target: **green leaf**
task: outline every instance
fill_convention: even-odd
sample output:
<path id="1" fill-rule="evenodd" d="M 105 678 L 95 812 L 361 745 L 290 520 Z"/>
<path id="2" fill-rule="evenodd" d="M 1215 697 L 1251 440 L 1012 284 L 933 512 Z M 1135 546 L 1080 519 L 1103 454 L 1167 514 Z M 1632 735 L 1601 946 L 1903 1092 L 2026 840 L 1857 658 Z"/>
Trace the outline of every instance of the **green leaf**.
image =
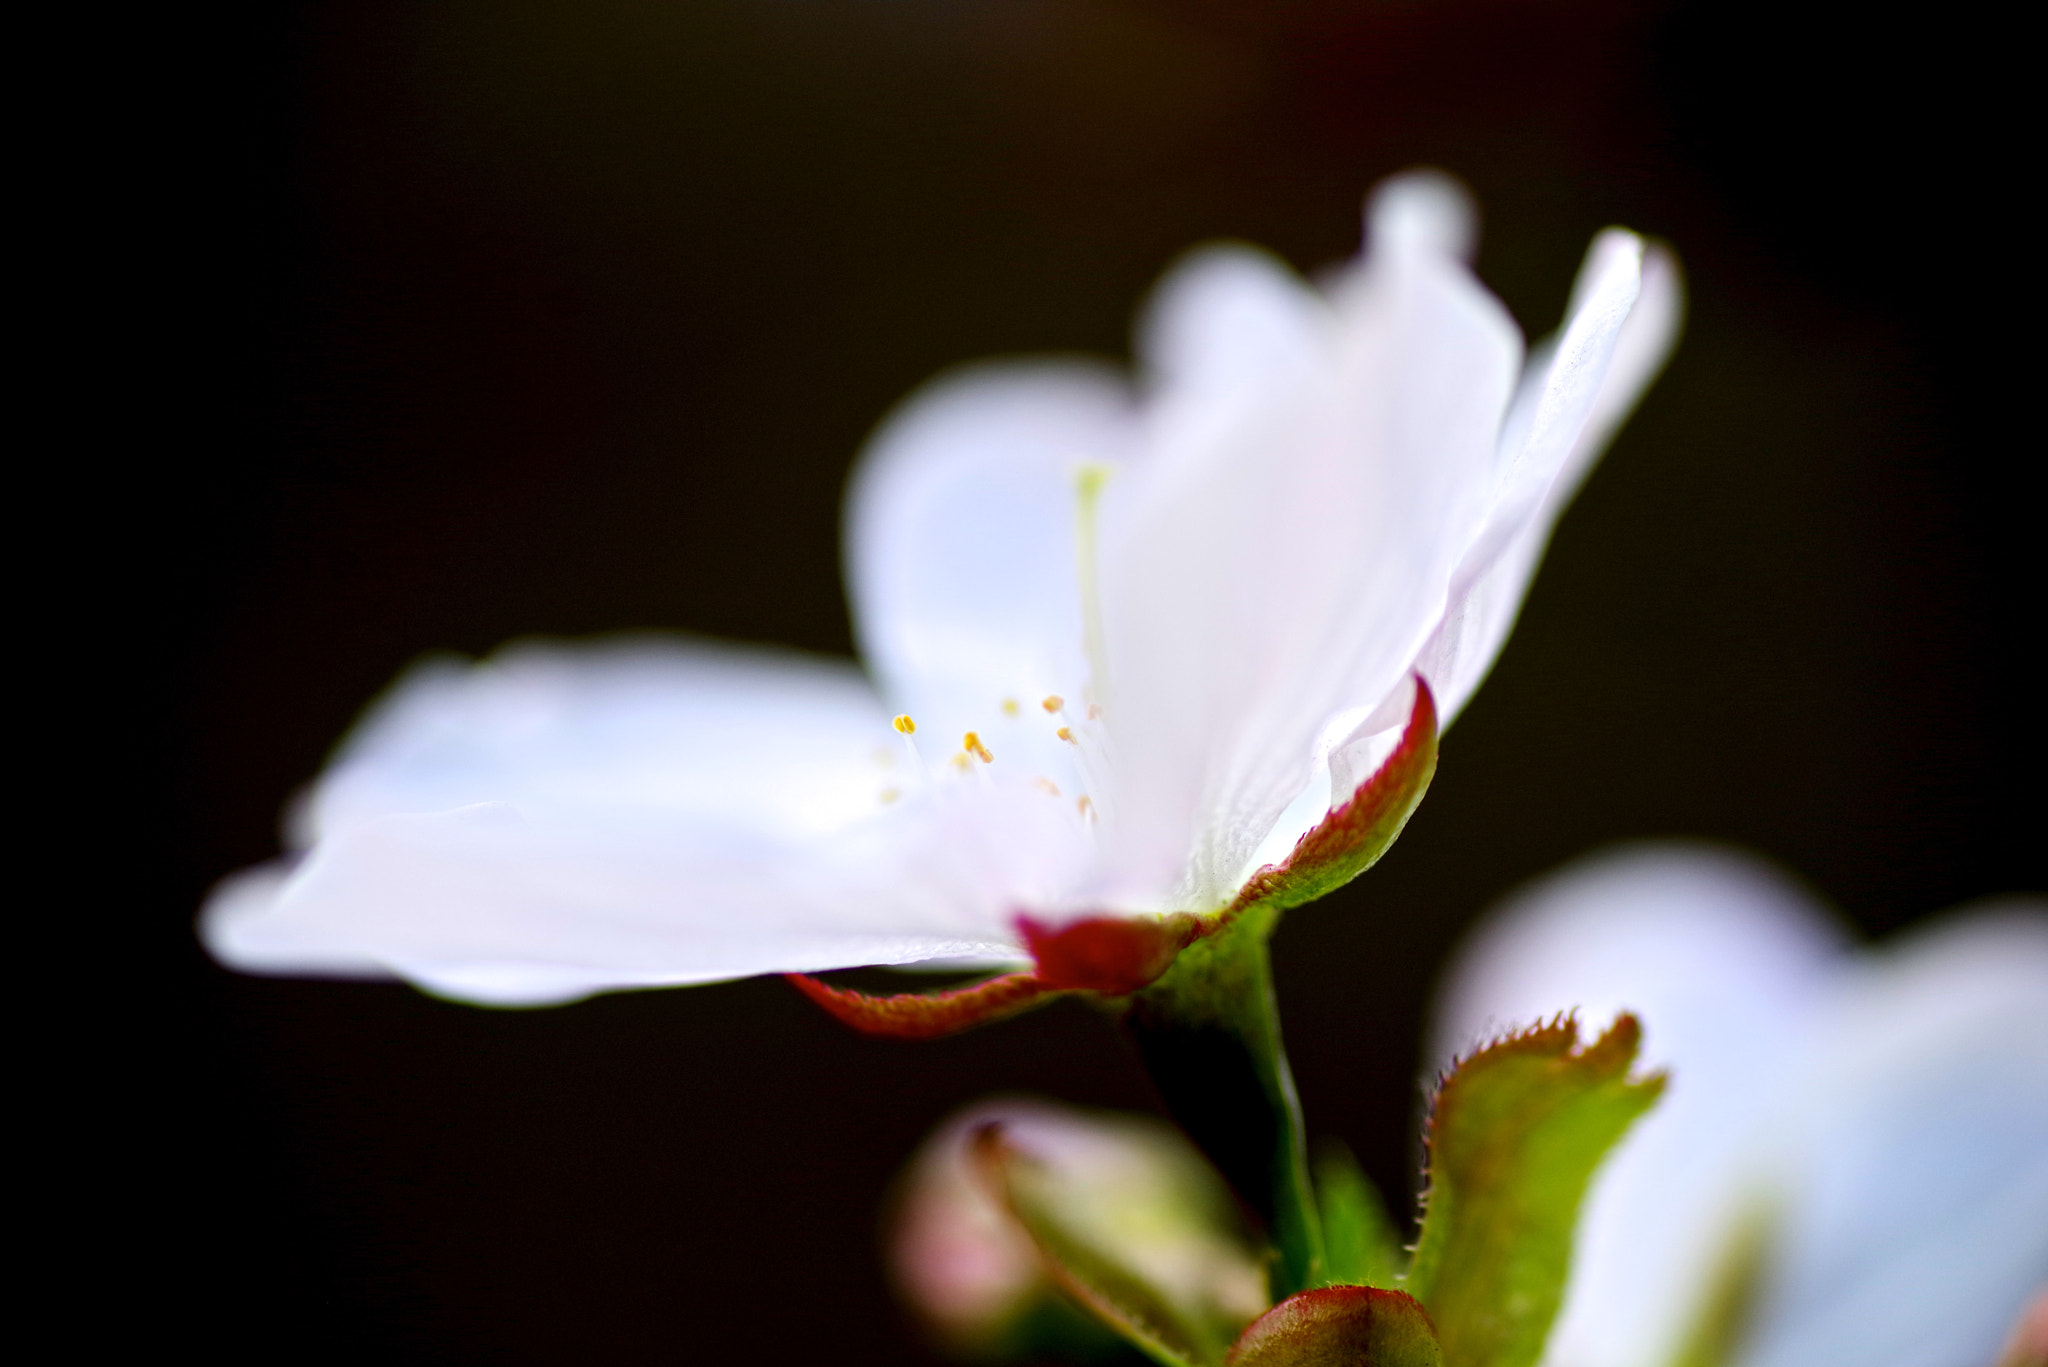
<path id="1" fill-rule="evenodd" d="M 1315 1166 L 1315 1183 L 1322 1219 L 1325 1247 L 1324 1277 L 1333 1285 L 1391 1288 L 1397 1287 L 1407 1260 L 1400 1238 L 1376 1187 L 1363 1173 L 1349 1149 L 1333 1140 L 1320 1144 Z"/>
<path id="2" fill-rule="evenodd" d="M 1274 906 L 1258 906 L 1241 913 L 1226 929 L 1187 948 L 1160 980 L 1130 998 L 1124 1022 L 1170 1112 L 1266 1226 L 1280 1254 L 1273 1273 L 1275 1299 L 1322 1283 L 1322 1231 L 1311 1185 L 1299 1101 L 1282 1045 L 1266 941 L 1280 913 Z"/>
<path id="3" fill-rule="evenodd" d="M 1303 1292 L 1270 1309 L 1247 1329 L 1228 1355 L 1228 1367 L 1438 1367 L 1443 1358 L 1428 1315 L 1412 1297 L 1398 1291 L 1342 1286 Z"/>
<path id="4" fill-rule="evenodd" d="M 1447 1362 L 1457 1367 L 1531 1367 L 1538 1359 L 1563 1295 L 1579 1208 L 1593 1172 L 1612 1146 L 1661 1093 L 1664 1078 L 1630 1079 L 1641 1030 L 1634 1017 L 1624 1014 L 1597 1040 L 1581 1049 L 1575 1020 L 1561 1019 L 1495 1042 L 1457 1065 L 1436 1091 L 1428 1126 L 1429 1159 L 1425 1214 L 1407 1289 L 1431 1311 Z"/>
<path id="5" fill-rule="evenodd" d="M 1232 1339 L 1264 1304 L 1258 1260 L 1234 1229 L 1229 1196 L 1208 1166 L 1175 1135 L 1169 1143 L 1135 1143 L 1138 1131 L 1076 1152 L 1039 1154 L 997 1121 L 979 1128 L 969 1142 L 972 1157 L 984 1180 L 1035 1245 L 1050 1276 L 1070 1297 L 1156 1361 L 1171 1367 L 1217 1367 Z"/>

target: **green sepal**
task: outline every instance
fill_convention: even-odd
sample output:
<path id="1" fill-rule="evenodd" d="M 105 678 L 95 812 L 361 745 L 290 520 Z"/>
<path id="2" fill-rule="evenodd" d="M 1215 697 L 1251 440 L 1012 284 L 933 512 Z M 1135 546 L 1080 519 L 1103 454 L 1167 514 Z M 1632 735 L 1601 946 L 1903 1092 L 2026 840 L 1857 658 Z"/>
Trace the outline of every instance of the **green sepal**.
<path id="1" fill-rule="evenodd" d="M 1322 820 L 1303 835 L 1283 862 L 1259 869 L 1249 878 L 1226 915 L 1256 904 L 1284 910 L 1314 901 L 1342 887 L 1377 862 L 1394 843 L 1423 798 L 1435 772 L 1438 749 L 1438 721 L 1433 694 L 1419 674 L 1414 678 L 1415 696 L 1402 737 L 1378 770 L 1329 810 Z"/>
<path id="2" fill-rule="evenodd" d="M 1281 1041 L 1267 942 L 1280 910 L 1265 904 L 1245 911 L 1223 930 L 1188 947 L 1161 979 L 1129 998 L 1123 1021 L 1168 1109 L 1266 1227 L 1279 1255 L 1270 1277 L 1275 1300 L 1323 1282 L 1322 1231 L 1309 1174 L 1300 1105 Z"/>
<path id="3" fill-rule="evenodd" d="M 1303 1292 L 1270 1309 L 1247 1329 L 1228 1354 L 1227 1367 L 1440 1367 L 1443 1357 L 1429 1315 L 1412 1297 L 1398 1291 L 1351 1286 L 1338 1286 Z"/>
<path id="4" fill-rule="evenodd" d="M 1428 1164 L 1424 1219 L 1406 1289 L 1430 1309 L 1447 1360 L 1461 1367 L 1529 1367 L 1537 1361 L 1563 1296 L 1579 1209 L 1594 1170 L 1632 1122 L 1654 1103 L 1665 1084 L 1662 1074 L 1635 1080 L 1628 1075 L 1639 1045 L 1640 1026 L 1624 1013 L 1600 1039 L 1580 1048 L 1576 1021 L 1562 1018 L 1490 1044 L 1456 1066 L 1437 1088 L 1428 1124 Z"/>
<path id="5" fill-rule="evenodd" d="M 1378 1190 L 1360 1168 L 1350 1150 L 1337 1141 L 1325 1141 L 1318 1146 L 1314 1174 L 1325 1244 L 1324 1277 L 1329 1284 L 1383 1288 L 1398 1287 L 1408 1258 Z"/>
<path id="6" fill-rule="evenodd" d="M 1233 1312 L 1196 1288 L 1172 1286 L 1148 1276 L 1128 1239 L 1119 1240 L 1119 1229 L 1104 1224 L 1101 1195 L 1063 1188 L 1059 1173 L 1007 1140 L 1001 1123 L 989 1123 L 973 1134 L 969 1150 L 987 1185 L 1034 1244 L 1052 1281 L 1078 1304 L 1163 1367 L 1220 1367 L 1227 1347 L 1244 1324 L 1248 1311 Z M 1198 1206 L 1228 1206 L 1218 1185 L 1212 1192 L 1192 1191 L 1188 1197 Z M 1185 1219 L 1188 1212 L 1176 1209 L 1171 1215 Z"/>

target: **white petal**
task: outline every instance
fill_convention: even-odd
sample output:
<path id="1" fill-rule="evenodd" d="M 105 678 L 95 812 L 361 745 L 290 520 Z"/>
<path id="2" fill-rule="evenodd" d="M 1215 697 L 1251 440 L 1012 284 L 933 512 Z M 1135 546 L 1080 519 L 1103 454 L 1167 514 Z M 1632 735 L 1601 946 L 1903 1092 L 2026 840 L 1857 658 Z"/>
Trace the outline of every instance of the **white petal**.
<path id="1" fill-rule="evenodd" d="M 900 749 L 884 708 L 852 664 L 783 650 L 642 635 L 578 645 L 525 641 L 474 664 L 452 657 L 429 658 L 409 671 L 370 707 L 293 816 L 292 844 L 299 849 L 349 826 L 384 816 L 440 812 L 481 802 L 511 803 L 533 819 L 657 825 L 704 817 L 793 836 L 831 831 L 874 811 L 884 787 L 903 781 L 880 763 L 898 764 Z"/>
<path id="2" fill-rule="evenodd" d="M 1417 667 L 1432 682 L 1446 727 L 1482 681 L 1508 636 L 1552 531 L 1585 475 L 1669 355 L 1683 314 L 1681 289 L 1675 263 L 1660 247 L 1644 251 L 1633 235 L 1611 230 L 1595 241 L 1580 277 L 1564 330 L 1533 351 L 1518 398 L 1503 429 L 1497 491 L 1486 530 L 1461 563 L 1445 621 L 1418 658 Z M 1379 717 L 1375 727 L 1398 724 L 1399 718 Z"/>
<path id="3" fill-rule="evenodd" d="M 1083 466 L 1120 463 L 1130 455 L 1136 425 L 1126 386 L 1108 370 L 1075 362 L 978 366 L 941 379 L 915 394 L 876 432 L 854 476 L 848 496 L 846 572 L 861 652 L 887 697 L 915 719 L 934 762 L 953 752 L 968 729 L 978 731 L 1005 765 L 1024 765 L 1071 793 L 1077 788 L 1050 721 L 1036 704 L 1050 694 L 1078 700 L 1088 684 L 1077 561 L 1077 473 Z M 1006 699 L 1019 705 L 1014 718 L 1001 706 Z"/>
<path id="4" fill-rule="evenodd" d="M 2048 1275 L 2048 906 L 2036 902 L 1950 918 L 1853 965 L 1799 1074 L 1783 1123 L 1779 1176 L 1790 1204 L 1784 1246 L 1746 1367 L 1853 1361 L 1861 1367 L 1924 1367 L 1992 1361 L 2008 1329 Z"/>
<path id="5" fill-rule="evenodd" d="M 1499 1031 L 1576 1008 L 1586 1028 L 1603 1028 L 1620 1009 L 1635 1010 L 1644 1027 L 1644 1065 L 1671 1068 L 1670 1086 L 1656 1108 L 1640 1120 L 1597 1177 L 1578 1234 L 1570 1285 L 1544 1361 L 1570 1367 L 1633 1367 L 1668 1361 L 1732 1224 L 1745 1216 L 1746 1182 L 1775 1103 L 1786 1089 L 1785 1052 L 1805 1037 L 1823 1004 L 1836 962 L 1839 939 L 1799 890 L 1766 866 L 1711 848 L 1646 846 L 1584 859 L 1518 893 L 1474 930 L 1446 978 L 1434 1022 L 1432 1054 L 1438 1065 Z"/>
<path id="6" fill-rule="evenodd" d="M 1068 812 L 1034 795 L 990 788 L 903 806 L 829 836 L 790 841 L 702 822 L 657 836 L 647 829 L 606 832 L 578 822 L 531 820 L 502 803 L 360 823 L 326 838 L 264 903 L 245 895 L 218 898 L 205 912 L 204 937 L 219 958 L 250 971 L 361 975 L 366 963 L 449 995 L 499 1004 L 556 1001 L 598 990 L 936 959 L 1005 963 L 1023 957 L 1011 919 L 1037 896 L 1052 902 L 1089 850 Z M 1034 825 L 1034 810 L 1055 818 Z"/>
<path id="7" fill-rule="evenodd" d="M 851 667 L 781 652 L 640 641 L 581 649 L 524 645 L 468 670 L 444 662 L 419 669 L 373 710 L 304 807 L 311 850 L 288 872 L 269 870 L 225 882 L 204 913 L 203 935 L 218 958 L 256 972 L 395 973 L 447 994 L 492 1003 L 550 1001 L 612 988 L 925 959 L 1014 960 L 1020 952 L 1011 922 L 1019 908 L 1059 905 L 1092 854 L 1080 819 L 1020 782 L 934 782 L 907 772 L 882 708 Z"/>
<path id="8" fill-rule="evenodd" d="M 1376 214 L 1373 254 L 1328 308 L 1279 271 L 1241 272 L 1234 298 L 1262 290 L 1262 317 L 1296 321 L 1271 329 L 1299 359 L 1246 376 L 1222 404 L 1211 387 L 1175 388 L 1173 361 L 1149 419 L 1148 458 L 1132 474 L 1115 545 L 1105 547 L 1103 593 L 1125 809 L 1145 815 L 1145 828 L 1119 833 L 1120 872 L 1131 887 L 1171 886 L 1197 848 L 1182 895 L 1205 902 L 1233 887 L 1248 857 L 1309 779 L 1318 737 L 1336 712 L 1376 705 L 1396 689 L 1443 610 L 1458 555 L 1475 533 L 1520 345 L 1512 324 L 1399 195 L 1375 202 L 1396 220 L 1383 232 Z M 1252 310 L 1215 304 L 1215 329 Z"/>
<path id="9" fill-rule="evenodd" d="M 1470 261 L 1477 244 L 1477 208 L 1468 189 L 1454 177 L 1440 171 L 1417 170 L 1390 177 L 1374 188 L 1367 205 L 1368 236 L 1376 247 L 1415 250 L 1462 261 Z"/>

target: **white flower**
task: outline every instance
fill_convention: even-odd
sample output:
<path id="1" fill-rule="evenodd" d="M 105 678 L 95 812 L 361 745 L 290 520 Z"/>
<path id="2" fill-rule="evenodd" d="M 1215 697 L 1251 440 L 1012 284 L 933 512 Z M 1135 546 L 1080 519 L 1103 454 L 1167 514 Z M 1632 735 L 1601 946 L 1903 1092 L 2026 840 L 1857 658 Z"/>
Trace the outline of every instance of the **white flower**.
<path id="1" fill-rule="evenodd" d="M 423 663 L 373 708 L 296 811 L 290 859 L 225 881 L 203 914 L 203 937 L 219 959 L 249 971 L 402 977 L 451 996 L 498 1004 L 558 1001 L 608 989 L 876 964 L 1021 961 L 1028 948 L 1020 917 L 1053 928 L 1084 919 L 1219 910 L 1268 852 L 1281 852 L 1374 769 L 1407 718 L 1418 672 L 1447 722 L 1499 652 L 1556 516 L 1665 355 L 1678 327 L 1679 289 L 1669 257 L 1616 229 L 1594 241 L 1563 331 L 1523 365 L 1516 327 L 1462 263 L 1474 231 L 1461 192 L 1440 176 L 1409 176 L 1382 186 L 1369 208 L 1370 250 L 1320 292 L 1248 248 L 1206 249 L 1171 272 L 1142 321 L 1140 381 L 1082 362 L 985 365 L 934 382 L 886 422 L 863 457 L 849 496 L 846 573 L 867 670 L 781 651 L 670 641 L 512 646 L 488 661 Z"/>
<path id="2" fill-rule="evenodd" d="M 1937 1367 L 1990 1362 L 2031 1295 L 2048 1282 L 2048 904 L 2017 901 L 1952 915 L 1873 951 L 1851 949 L 1800 890 L 1770 869 L 1726 851 L 1652 845 L 1592 858 L 1537 883 L 1488 918 L 1463 948 L 1440 998 L 1434 1049 L 1439 1060 L 1499 1026 L 1576 1007 L 1598 1023 L 1625 1006 L 1643 1021 L 1645 1063 L 1671 1069 L 1668 1092 L 1601 1169 L 1581 1223 L 1567 1299 L 1543 1360 L 1550 1367 L 1660 1367 L 1701 1322 L 1712 1281 L 1751 1239 L 1758 1294 L 1728 1367 L 1855 1364 L 1859 1367 Z"/>

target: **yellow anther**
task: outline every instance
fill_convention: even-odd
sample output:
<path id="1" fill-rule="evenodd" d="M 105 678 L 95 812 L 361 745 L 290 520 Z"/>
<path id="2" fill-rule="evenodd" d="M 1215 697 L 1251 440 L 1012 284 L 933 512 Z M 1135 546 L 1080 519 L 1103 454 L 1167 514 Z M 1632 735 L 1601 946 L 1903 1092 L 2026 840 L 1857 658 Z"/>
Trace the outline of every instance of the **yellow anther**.
<path id="1" fill-rule="evenodd" d="M 1094 806 L 1088 796 L 1084 795 L 1077 800 L 1077 811 L 1083 817 L 1090 820 L 1095 820 Z"/>
<path id="2" fill-rule="evenodd" d="M 1004 698 L 1000 704 L 1000 708 L 1005 716 L 1013 718 L 1019 715 L 1021 709 L 1017 700 L 1013 698 Z"/>
<path id="3" fill-rule="evenodd" d="M 892 721 L 893 728 L 899 733 L 906 736 L 913 734 L 917 728 L 913 719 L 907 714 L 899 714 Z"/>
<path id="4" fill-rule="evenodd" d="M 1098 704 L 1090 703 L 1087 708 L 1087 715 L 1088 719 L 1093 720 L 1101 718 L 1103 714 L 1103 708 Z"/>
<path id="5" fill-rule="evenodd" d="M 1049 695 L 1040 702 L 1043 710 L 1050 714 L 1057 714 L 1064 706 L 1064 699 L 1058 695 Z"/>
<path id="6" fill-rule="evenodd" d="M 980 739 L 977 733 L 973 731 L 969 731 L 964 734 L 962 744 L 963 750 L 973 755 L 984 763 L 992 763 L 993 756 Z"/>
<path id="7" fill-rule="evenodd" d="M 968 769 L 971 765 L 970 757 L 964 752 L 954 754 L 949 761 L 954 768 L 964 771 Z"/>
<path id="8" fill-rule="evenodd" d="M 1077 743 L 1069 727 L 1061 727 L 1055 733 L 1058 738 L 1069 743 Z"/>
<path id="9" fill-rule="evenodd" d="M 1033 780 L 1034 786 L 1041 791 L 1052 797 L 1057 798 L 1061 795 L 1058 786 L 1047 778 L 1041 776 Z"/>
<path id="10" fill-rule="evenodd" d="M 883 789 L 880 795 L 880 802 L 884 805 L 892 804 L 900 798 L 901 794 L 899 789 L 892 787 Z"/>

